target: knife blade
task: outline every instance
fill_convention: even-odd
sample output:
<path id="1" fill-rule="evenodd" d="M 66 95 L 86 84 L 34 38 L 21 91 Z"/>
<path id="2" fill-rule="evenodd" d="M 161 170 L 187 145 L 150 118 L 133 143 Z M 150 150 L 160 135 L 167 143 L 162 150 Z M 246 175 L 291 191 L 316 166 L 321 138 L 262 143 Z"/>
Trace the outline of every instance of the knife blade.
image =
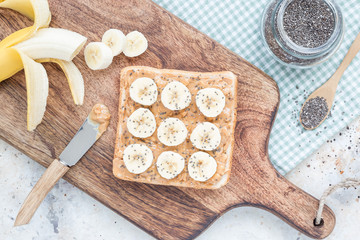
<path id="1" fill-rule="evenodd" d="M 98 129 L 100 124 L 96 122 L 90 120 L 90 114 L 84 122 L 78 131 L 63 151 L 59 157 L 59 161 L 65 165 L 69 167 L 75 165 L 97 140 L 97 136 L 99 132 Z"/>
<path id="2" fill-rule="evenodd" d="M 55 159 L 50 165 L 29 194 L 25 200 L 15 220 L 14 226 L 20 226 L 29 223 L 32 217 L 41 203 L 48 193 L 60 178 L 69 170 L 72 165 L 73 167 L 107 129 L 109 123 L 110 115 L 108 108 L 104 105 L 100 104 L 96 104 L 78 131 L 60 155 L 59 160 Z"/>

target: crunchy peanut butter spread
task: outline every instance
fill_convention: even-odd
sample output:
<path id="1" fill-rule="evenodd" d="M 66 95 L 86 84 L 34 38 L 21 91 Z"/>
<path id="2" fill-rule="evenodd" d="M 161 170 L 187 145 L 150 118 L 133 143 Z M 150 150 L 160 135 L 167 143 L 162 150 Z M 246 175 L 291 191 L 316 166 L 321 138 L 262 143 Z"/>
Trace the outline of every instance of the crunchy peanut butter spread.
<path id="1" fill-rule="evenodd" d="M 119 113 L 119 118 L 113 165 L 113 172 L 116 177 L 125 180 L 156 184 L 200 188 L 217 188 L 226 184 L 229 178 L 232 160 L 232 154 L 234 142 L 234 131 L 236 120 L 237 90 L 237 80 L 235 75 L 230 72 L 216 72 L 210 73 L 190 72 L 175 70 L 163 70 L 147 67 L 127 67 L 122 70 L 121 75 L 120 90 Z M 140 139 L 131 135 L 127 129 L 127 118 L 137 109 L 145 106 L 136 103 L 130 98 L 129 90 L 131 83 L 139 77 L 148 77 L 154 80 L 158 88 L 159 93 L 157 101 L 152 105 L 148 107 L 155 116 L 157 128 L 163 120 L 169 117 L 174 117 L 178 118 L 184 122 L 188 131 L 188 136 L 184 142 L 178 146 L 170 147 L 166 146 L 159 142 L 156 131 L 152 136 L 144 139 Z M 205 182 L 200 182 L 196 181 L 189 176 L 187 168 L 187 163 L 191 155 L 199 150 L 194 147 L 190 140 L 190 134 L 198 123 L 207 121 L 213 123 L 219 128 L 222 139 L 219 147 L 215 150 L 206 152 L 213 156 L 217 162 L 217 170 L 213 177 Z M 220 89 L 226 97 L 226 104 L 222 113 L 217 118 L 207 118 L 198 109 L 195 102 L 195 96 L 199 90 L 208 87 L 214 87 Z M 149 169 L 140 174 L 134 174 L 129 172 L 126 168 L 123 159 L 123 152 L 127 146 L 135 143 L 144 144 L 152 150 L 154 157 L 152 165 Z M 162 89 L 173 80 L 179 81 L 188 87 L 192 95 L 192 101 L 189 107 L 179 111 L 172 111 L 164 107 L 160 99 Z M 165 151 L 173 151 L 182 155 L 185 159 L 185 168 L 177 177 L 169 180 L 161 177 L 156 168 L 156 161 L 159 155 Z"/>
<path id="2" fill-rule="evenodd" d="M 111 116 L 109 110 L 105 105 L 101 104 L 96 104 L 92 109 L 92 110 L 89 116 L 90 120 L 94 122 L 99 124 L 97 138 L 99 138 L 106 130 L 109 124 L 110 118 Z"/>

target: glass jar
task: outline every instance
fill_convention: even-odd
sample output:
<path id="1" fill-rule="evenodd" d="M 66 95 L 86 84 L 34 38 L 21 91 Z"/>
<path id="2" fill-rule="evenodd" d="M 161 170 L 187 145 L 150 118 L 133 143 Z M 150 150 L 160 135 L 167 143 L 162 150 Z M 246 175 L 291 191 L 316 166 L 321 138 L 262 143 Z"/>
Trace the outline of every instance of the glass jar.
<path id="1" fill-rule="evenodd" d="M 342 41 L 344 33 L 344 23 L 342 14 L 338 5 L 332 0 L 273 0 L 267 6 L 264 11 L 261 24 L 261 33 L 264 44 L 268 51 L 281 63 L 290 67 L 303 68 L 312 67 L 325 61 L 333 55 L 339 47 Z"/>

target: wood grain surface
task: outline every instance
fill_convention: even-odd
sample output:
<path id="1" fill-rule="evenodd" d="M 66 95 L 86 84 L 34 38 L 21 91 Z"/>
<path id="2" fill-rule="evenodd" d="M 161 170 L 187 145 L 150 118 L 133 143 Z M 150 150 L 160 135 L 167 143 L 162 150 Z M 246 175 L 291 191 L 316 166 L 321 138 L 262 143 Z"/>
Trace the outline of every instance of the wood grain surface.
<path id="1" fill-rule="evenodd" d="M 102 102 L 108 106 L 113 116 L 111 120 L 109 129 L 76 166 L 70 169 L 64 178 L 157 238 L 162 239 L 191 239 L 197 236 L 225 211 L 237 206 L 253 206 L 272 212 L 300 231 L 314 238 L 323 238 L 330 234 L 335 224 L 335 216 L 327 206 L 323 213 L 324 225 L 317 227 L 313 225 L 318 201 L 289 182 L 274 169 L 269 160 L 267 152 L 269 134 L 276 114 L 279 102 L 279 92 L 276 83 L 265 74 L 222 46 L 196 30 L 149 0 L 105 0 L 101 1 L 79 0 L 65 0 L 61 1 L 49 0 L 53 18 L 51 27 L 61 27 L 75 31 L 88 37 L 90 41 L 100 41 L 103 33 L 110 28 L 118 28 L 127 33 L 134 30 L 142 31 L 149 40 L 149 48 L 146 53 L 136 58 L 116 57 L 110 68 L 100 71 L 91 71 L 85 65 L 83 51 L 74 61 L 84 75 L 86 87 L 84 106 L 74 106 L 65 76 L 55 64 L 45 64 L 50 80 L 50 86 L 47 110 L 43 121 L 34 132 L 26 132 L 26 91 L 23 71 L 0 84 L 0 107 L 2 111 L 0 119 L 0 137 L 44 166 L 48 166 L 61 152 L 79 128 L 95 103 Z M 120 69 L 131 65 L 141 65 L 163 68 L 197 71 L 233 71 L 238 77 L 238 114 L 235 135 L 236 140 L 234 154 L 232 174 L 228 185 L 218 190 L 199 190 L 134 183 L 116 179 L 112 174 L 112 163 L 116 128 Z M 10 10 L 0 9 L 1 39 L 12 32 L 32 24 L 29 20 Z"/>

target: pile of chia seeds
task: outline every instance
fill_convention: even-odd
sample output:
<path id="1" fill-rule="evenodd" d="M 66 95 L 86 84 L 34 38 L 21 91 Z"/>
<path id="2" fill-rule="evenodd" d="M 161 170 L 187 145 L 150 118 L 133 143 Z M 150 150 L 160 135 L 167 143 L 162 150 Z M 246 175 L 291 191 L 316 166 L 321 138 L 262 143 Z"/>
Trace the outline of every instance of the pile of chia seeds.
<path id="1" fill-rule="evenodd" d="M 308 48 L 315 48 L 320 46 L 324 44 L 329 40 L 331 36 L 334 31 L 335 23 L 335 18 L 333 13 L 328 4 L 323 1 L 325 0 L 294 0 L 286 7 L 283 18 L 283 23 L 284 29 L 286 33 L 293 42 L 298 45 Z"/>
<path id="2" fill-rule="evenodd" d="M 315 48 L 324 45 L 331 37 L 334 32 L 335 26 L 335 14 L 328 4 L 323 0 L 292 0 L 286 8 L 283 16 L 283 32 L 297 45 L 308 48 Z M 290 64 L 301 66 L 308 66 L 327 58 L 332 53 L 331 49 L 322 55 L 313 58 L 305 57 L 310 54 L 299 52 L 289 47 L 287 42 L 284 38 L 278 37 L 276 40 L 273 28 L 279 37 L 280 35 L 280 29 L 277 23 L 280 16 L 278 4 L 286 0 L 273 0 L 265 13 L 263 25 L 265 40 L 271 51 L 283 62 Z M 286 46 L 287 50 L 284 49 L 281 45 Z M 276 19 L 273 19 L 273 13 Z"/>
<path id="3" fill-rule="evenodd" d="M 300 114 L 300 119 L 304 127 L 310 129 L 317 127 L 323 120 L 327 115 L 328 109 L 328 105 L 326 99 L 322 97 L 317 97 L 311 99 L 305 103 Z"/>

